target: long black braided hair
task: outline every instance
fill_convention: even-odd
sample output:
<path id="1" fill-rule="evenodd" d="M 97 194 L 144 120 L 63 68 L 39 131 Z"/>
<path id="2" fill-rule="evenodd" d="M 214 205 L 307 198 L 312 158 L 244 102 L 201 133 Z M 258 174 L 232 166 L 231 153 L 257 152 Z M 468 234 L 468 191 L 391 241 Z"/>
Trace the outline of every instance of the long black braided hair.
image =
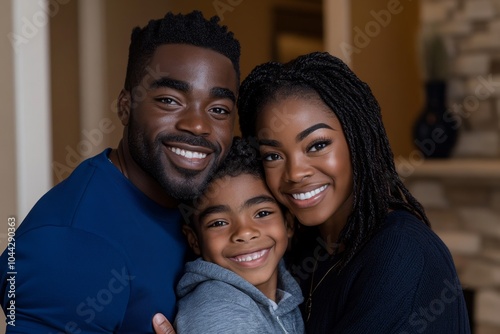
<path id="1" fill-rule="evenodd" d="M 297 58 L 286 64 L 270 62 L 257 66 L 241 84 L 238 102 L 239 119 L 242 136 L 252 138 L 257 137 L 256 120 L 258 114 L 267 103 L 291 95 L 299 97 L 315 92 L 337 117 L 343 129 L 349 149 L 353 173 L 353 209 L 337 241 L 345 247 L 341 257 L 339 269 L 343 269 L 381 225 L 390 209 L 403 209 L 412 213 L 429 226 L 431 226 L 422 206 L 410 193 L 397 174 L 394 162 L 394 158 L 383 123 L 379 105 L 368 85 L 360 80 L 347 65 L 337 58 L 325 52 L 315 52 Z"/>

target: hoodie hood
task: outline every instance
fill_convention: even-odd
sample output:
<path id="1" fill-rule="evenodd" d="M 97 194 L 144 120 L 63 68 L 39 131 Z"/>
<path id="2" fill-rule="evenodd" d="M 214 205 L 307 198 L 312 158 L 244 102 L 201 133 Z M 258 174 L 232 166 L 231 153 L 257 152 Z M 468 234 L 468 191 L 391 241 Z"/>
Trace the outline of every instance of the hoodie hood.
<path id="1" fill-rule="evenodd" d="M 230 285 L 248 295 L 256 302 L 267 308 L 273 306 L 274 302 L 265 296 L 261 291 L 237 274 L 216 264 L 208 262 L 199 258 L 186 264 L 185 273 L 181 279 L 177 287 L 178 298 L 182 298 L 196 289 L 200 285 L 212 281 L 223 282 Z M 281 296 L 277 303 L 278 307 L 276 310 L 277 315 L 284 314 L 296 308 L 303 300 L 301 289 L 297 283 L 286 269 L 283 260 L 281 260 L 278 269 L 278 289 L 277 293 Z"/>

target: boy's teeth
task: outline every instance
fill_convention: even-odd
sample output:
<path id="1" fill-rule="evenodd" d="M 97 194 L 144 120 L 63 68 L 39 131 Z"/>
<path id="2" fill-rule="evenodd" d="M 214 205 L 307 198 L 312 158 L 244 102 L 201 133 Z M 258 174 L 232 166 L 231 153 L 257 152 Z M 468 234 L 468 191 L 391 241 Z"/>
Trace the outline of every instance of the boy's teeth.
<path id="1" fill-rule="evenodd" d="M 202 159 L 206 157 L 207 156 L 205 153 L 197 152 L 190 151 L 173 147 L 170 147 L 170 150 L 176 154 L 190 159 Z"/>
<path id="2" fill-rule="evenodd" d="M 262 257 L 266 252 L 268 250 L 262 250 L 257 252 L 256 252 L 239 256 L 235 257 L 235 261 L 240 262 L 246 262 L 255 260 Z"/>
<path id="3" fill-rule="evenodd" d="M 327 184 L 309 192 L 303 193 L 292 194 L 292 197 L 297 200 L 305 200 L 309 199 L 323 191 L 327 188 Z"/>

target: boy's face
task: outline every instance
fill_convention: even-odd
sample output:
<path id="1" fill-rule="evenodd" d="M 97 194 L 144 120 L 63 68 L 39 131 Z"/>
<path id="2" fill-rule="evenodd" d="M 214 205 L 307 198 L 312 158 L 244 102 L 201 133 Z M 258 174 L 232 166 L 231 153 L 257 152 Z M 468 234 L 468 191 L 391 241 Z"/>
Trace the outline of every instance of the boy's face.
<path id="1" fill-rule="evenodd" d="M 255 286 L 270 298 L 275 298 L 266 294 L 276 289 L 278 263 L 285 253 L 291 232 L 287 227 L 279 206 L 262 179 L 247 174 L 243 174 L 235 177 L 228 177 L 217 180 L 208 187 L 203 198 L 200 202 L 195 219 L 196 234 L 191 230 L 186 231 L 189 241 L 195 252 L 200 253 L 204 260 L 215 263 L 236 273 Z"/>

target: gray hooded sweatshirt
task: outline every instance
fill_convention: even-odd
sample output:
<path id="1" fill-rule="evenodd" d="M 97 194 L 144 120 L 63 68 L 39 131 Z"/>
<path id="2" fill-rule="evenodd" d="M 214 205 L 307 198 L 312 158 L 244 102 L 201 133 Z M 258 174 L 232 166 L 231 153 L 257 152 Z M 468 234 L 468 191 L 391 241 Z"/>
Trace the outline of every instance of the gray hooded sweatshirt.
<path id="1" fill-rule="evenodd" d="M 174 325 L 178 334 L 217 333 L 241 333 L 248 334 L 281 333 L 304 333 L 304 325 L 298 305 L 303 301 L 300 287 L 286 269 L 283 261 L 279 262 L 278 279 L 277 304 L 265 296 L 261 291 L 238 275 L 233 272 L 213 263 L 207 262 L 200 258 L 186 264 L 186 270 L 177 287 L 177 294 L 180 299 L 178 303 L 178 311 Z"/>

